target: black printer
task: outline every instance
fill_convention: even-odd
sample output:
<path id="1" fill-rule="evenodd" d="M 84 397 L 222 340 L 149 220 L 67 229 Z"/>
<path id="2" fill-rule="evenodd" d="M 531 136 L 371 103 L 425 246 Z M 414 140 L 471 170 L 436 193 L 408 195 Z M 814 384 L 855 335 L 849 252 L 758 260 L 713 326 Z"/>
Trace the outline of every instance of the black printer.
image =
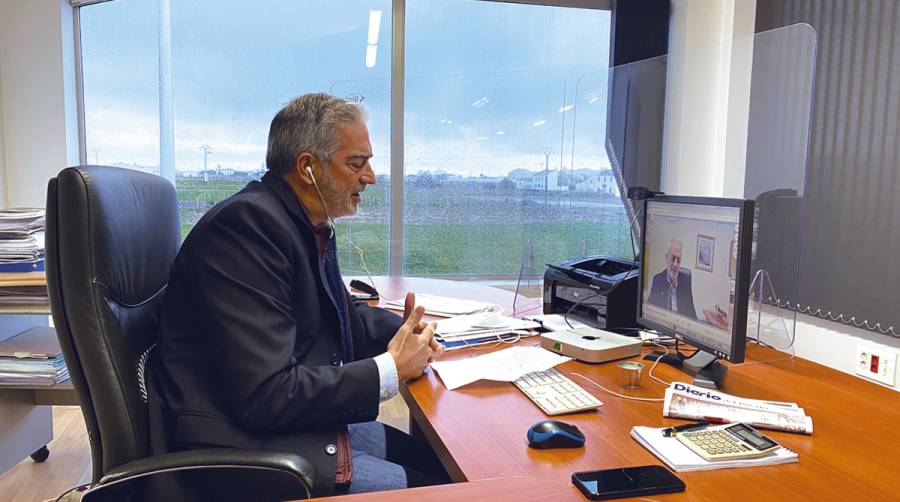
<path id="1" fill-rule="evenodd" d="M 576 319 L 595 328 L 614 331 L 635 328 L 637 299 L 638 265 L 629 260 L 600 256 L 590 256 L 549 265 L 544 275 L 543 294 L 543 313 L 568 314 L 571 319 Z"/>

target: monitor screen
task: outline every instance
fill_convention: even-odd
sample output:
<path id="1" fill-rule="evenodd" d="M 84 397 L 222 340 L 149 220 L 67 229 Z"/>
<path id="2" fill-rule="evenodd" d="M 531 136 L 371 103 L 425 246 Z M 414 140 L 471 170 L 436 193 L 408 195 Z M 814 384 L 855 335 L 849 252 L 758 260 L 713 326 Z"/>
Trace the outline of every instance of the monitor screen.
<path id="1" fill-rule="evenodd" d="M 749 289 L 749 267 L 753 201 L 738 199 L 661 196 L 647 200 L 644 207 L 638 306 L 638 323 L 675 337 L 709 353 L 736 363 L 743 361 L 746 338 L 746 320 Z"/>

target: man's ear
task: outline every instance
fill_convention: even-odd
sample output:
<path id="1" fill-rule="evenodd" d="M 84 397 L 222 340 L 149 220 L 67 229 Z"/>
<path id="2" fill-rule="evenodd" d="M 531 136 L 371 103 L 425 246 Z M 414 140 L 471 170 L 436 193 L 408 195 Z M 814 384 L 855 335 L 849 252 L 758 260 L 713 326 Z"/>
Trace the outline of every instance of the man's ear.
<path id="1" fill-rule="evenodd" d="M 294 163 L 293 170 L 301 180 L 308 184 L 315 184 L 312 165 L 313 161 L 313 156 L 305 151 L 297 156 Z"/>

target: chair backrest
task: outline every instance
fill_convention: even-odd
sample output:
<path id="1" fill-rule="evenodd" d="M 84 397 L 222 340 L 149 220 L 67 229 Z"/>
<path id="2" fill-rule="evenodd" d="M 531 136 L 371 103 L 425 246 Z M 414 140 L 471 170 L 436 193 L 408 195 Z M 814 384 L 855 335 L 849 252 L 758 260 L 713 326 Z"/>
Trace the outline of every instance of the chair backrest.
<path id="1" fill-rule="evenodd" d="M 148 448 L 148 423 L 143 371 L 146 359 L 156 340 L 160 309 L 171 266 L 180 244 L 180 227 L 174 186 L 164 178 L 131 170 L 102 166 L 78 166 L 65 169 L 50 181 L 48 189 L 46 243 L 47 280 L 54 323 L 74 386 L 79 396 L 92 448 L 93 476 L 95 483 L 108 470 L 120 464 L 146 456 Z"/>

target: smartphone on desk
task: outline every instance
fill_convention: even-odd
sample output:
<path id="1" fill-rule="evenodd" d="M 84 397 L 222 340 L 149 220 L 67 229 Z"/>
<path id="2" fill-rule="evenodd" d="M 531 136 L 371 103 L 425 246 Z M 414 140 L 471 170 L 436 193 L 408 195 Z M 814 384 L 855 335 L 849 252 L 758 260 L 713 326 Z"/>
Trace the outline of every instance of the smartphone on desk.
<path id="1" fill-rule="evenodd" d="M 642 466 L 572 473 L 572 483 L 590 500 L 602 500 L 633 497 L 656 494 L 680 492 L 685 490 L 685 483 L 667 469 L 658 465 Z"/>

